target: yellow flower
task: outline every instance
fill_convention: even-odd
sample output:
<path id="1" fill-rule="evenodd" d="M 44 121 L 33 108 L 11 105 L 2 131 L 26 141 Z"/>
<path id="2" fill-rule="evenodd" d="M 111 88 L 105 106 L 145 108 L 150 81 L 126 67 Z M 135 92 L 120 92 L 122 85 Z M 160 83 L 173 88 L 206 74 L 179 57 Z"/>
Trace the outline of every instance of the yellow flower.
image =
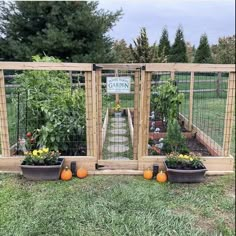
<path id="1" fill-rule="evenodd" d="M 185 156 L 182 158 L 187 159 L 190 157 L 188 155 L 183 155 Z"/>
<path id="2" fill-rule="evenodd" d="M 39 155 L 43 153 L 43 151 L 42 150 L 38 150 L 38 153 Z"/>
<path id="3" fill-rule="evenodd" d="M 184 157 L 181 153 L 179 156 L 179 158 L 183 158 Z"/>
<path id="4" fill-rule="evenodd" d="M 37 150 L 33 150 L 33 156 L 37 156 L 38 155 L 38 151 Z"/>
<path id="5" fill-rule="evenodd" d="M 190 161 L 193 161 L 193 158 L 190 158 Z"/>
<path id="6" fill-rule="evenodd" d="M 49 151 L 49 149 L 48 148 L 44 148 L 41 150 L 45 153 L 48 153 Z"/>

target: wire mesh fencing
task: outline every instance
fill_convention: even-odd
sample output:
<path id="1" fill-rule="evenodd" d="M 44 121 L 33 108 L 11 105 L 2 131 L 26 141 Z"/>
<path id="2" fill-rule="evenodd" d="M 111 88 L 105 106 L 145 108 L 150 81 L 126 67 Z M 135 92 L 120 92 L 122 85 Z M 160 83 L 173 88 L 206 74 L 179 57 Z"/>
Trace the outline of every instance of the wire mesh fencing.
<path id="1" fill-rule="evenodd" d="M 87 154 L 86 137 L 86 116 L 85 93 L 85 80 L 83 72 L 41 71 L 33 71 L 29 70 L 22 72 L 16 72 L 12 71 L 10 75 L 5 74 L 5 85 L 7 109 L 7 114 L 9 137 L 10 143 L 9 143 L 11 155 L 21 155 L 26 151 L 37 149 L 43 147 L 47 147 L 51 150 L 59 150 L 62 156 L 83 156 Z"/>

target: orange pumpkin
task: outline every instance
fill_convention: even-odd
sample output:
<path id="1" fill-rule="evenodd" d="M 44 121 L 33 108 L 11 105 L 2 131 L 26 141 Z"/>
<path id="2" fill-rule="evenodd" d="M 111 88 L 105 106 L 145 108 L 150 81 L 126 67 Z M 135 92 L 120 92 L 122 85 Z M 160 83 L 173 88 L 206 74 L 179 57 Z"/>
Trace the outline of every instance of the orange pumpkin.
<path id="1" fill-rule="evenodd" d="M 153 171 L 150 169 L 148 169 L 144 171 L 143 175 L 144 179 L 151 180 L 153 177 Z"/>
<path id="2" fill-rule="evenodd" d="M 83 168 L 79 168 L 77 171 L 77 177 L 82 179 L 83 178 L 87 177 L 88 173 L 87 169 Z"/>
<path id="3" fill-rule="evenodd" d="M 72 178 L 72 173 L 70 169 L 69 169 L 67 165 L 62 171 L 61 174 L 61 179 L 65 181 L 71 180 Z"/>
<path id="4" fill-rule="evenodd" d="M 163 183 L 167 181 L 167 177 L 166 173 L 165 173 L 162 171 L 158 173 L 156 179 L 158 182 Z"/>

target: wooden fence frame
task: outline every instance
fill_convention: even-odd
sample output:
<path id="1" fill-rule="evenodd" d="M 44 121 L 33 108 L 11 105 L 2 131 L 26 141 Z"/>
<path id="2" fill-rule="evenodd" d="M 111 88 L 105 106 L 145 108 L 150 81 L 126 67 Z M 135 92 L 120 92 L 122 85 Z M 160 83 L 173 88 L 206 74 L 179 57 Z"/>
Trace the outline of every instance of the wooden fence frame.
<path id="1" fill-rule="evenodd" d="M 148 156 L 147 147 L 149 136 L 149 119 L 150 107 L 151 83 L 151 75 L 156 72 L 163 73 L 169 72 L 173 80 L 176 72 L 190 72 L 191 76 L 189 94 L 190 94 L 189 115 L 189 119 L 185 120 L 187 125 L 190 130 L 196 129 L 192 121 L 194 72 L 215 72 L 219 73 L 226 72 L 230 74 L 228 84 L 224 131 L 224 142 L 222 155 L 214 157 L 204 157 L 206 160 L 205 164 L 209 170 L 208 174 L 220 174 L 231 173 L 233 169 L 234 158 L 229 155 L 229 144 L 232 133 L 233 120 L 235 97 L 235 65 L 199 64 L 172 63 L 126 64 L 100 64 L 96 65 L 84 63 L 60 63 L 26 62 L 0 62 L 0 126 L 2 129 L 0 131 L 1 144 L 3 148 L 2 157 L 0 157 L 0 171 L 19 171 L 19 165 L 23 157 L 10 157 L 9 137 L 8 130 L 7 113 L 5 89 L 4 78 L 4 70 L 51 70 L 74 71 L 85 71 L 86 108 L 86 124 L 88 156 L 73 156 L 66 157 L 66 165 L 75 160 L 79 166 L 83 165 L 89 169 L 92 173 L 99 174 L 95 169 L 95 164 L 99 162 L 110 165 L 119 169 L 125 166 L 130 169 L 125 172 L 117 170 L 112 173 L 130 173 L 134 174 L 141 173 L 144 168 L 151 167 L 155 163 L 159 163 L 161 168 L 165 156 Z M 135 116 L 134 127 L 134 143 L 133 148 L 134 160 L 126 161 L 117 161 L 101 160 L 102 154 L 102 108 L 101 110 L 102 99 L 101 82 L 102 70 L 128 70 L 134 72 L 135 97 L 134 118 Z M 220 75 L 218 81 L 220 84 Z M 104 173 L 111 173 L 110 171 Z"/>

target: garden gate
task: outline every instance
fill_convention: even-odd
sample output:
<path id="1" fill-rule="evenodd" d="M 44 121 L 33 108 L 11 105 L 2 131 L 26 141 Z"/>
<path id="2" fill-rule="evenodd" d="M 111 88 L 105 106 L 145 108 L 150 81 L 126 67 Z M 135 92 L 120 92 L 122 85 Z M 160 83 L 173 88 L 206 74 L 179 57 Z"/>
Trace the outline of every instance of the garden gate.
<path id="1" fill-rule="evenodd" d="M 97 78 L 96 83 L 97 91 L 97 112 L 98 140 L 97 139 L 98 146 L 98 151 L 97 156 L 98 158 L 97 169 L 115 169 L 138 170 L 138 141 L 139 111 L 140 90 L 141 68 L 140 64 L 135 64 L 127 66 L 110 64 L 105 64 L 101 67 L 97 67 Z M 119 84 L 122 88 L 113 88 Z M 119 89 L 118 93 L 115 89 Z"/>

